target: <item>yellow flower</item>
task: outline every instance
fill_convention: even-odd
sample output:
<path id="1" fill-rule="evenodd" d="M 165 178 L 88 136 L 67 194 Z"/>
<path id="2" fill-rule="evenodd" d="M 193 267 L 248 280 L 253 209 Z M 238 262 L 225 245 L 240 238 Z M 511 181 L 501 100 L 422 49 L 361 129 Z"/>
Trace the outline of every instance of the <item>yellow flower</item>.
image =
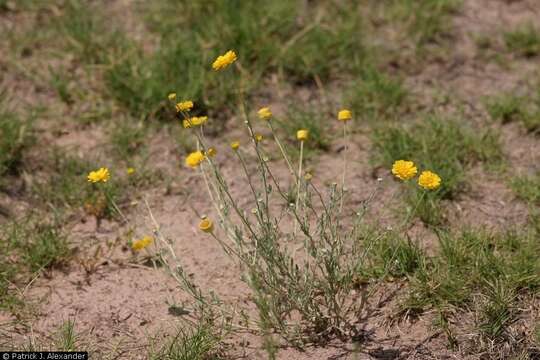
<path id="1" fill-rule="evenodd" d="M 304 176 L 304 179 L 309 182 L 313 177 L 313 176 L 311 172 L 307 172 Z"/>
<path id="2" fill-rule="evenodd" d="M 91 171 L 88 175 L 87 177 L 88 181 L 93 183 L 100 182 L 106 182 L 109 180 L 110 176 L 109 169 L 103 167 L 95 171 Z"/>
<path id="3" fill-rule="evenodd" d="M 255 138 L 256 142 L 261 142 L 263 139 L 264 138 L 262 134 L 255 134 Z"/>
<path id="4" fill-rule="evenodd" d="M 417 173 L 417 169 L 413 162 L 412 161 L 398 160 L 396 161 L 395 161 L 392 167 L 392 173 L 398 178 L 405 181 L 410 179 L 414 177 Z"/>
<path id="5" fill-rule="evenodd" d="M 233 141 L 235 142 L 232 142 L 230 146 L 231 146 L 232 149 L 236 151 L 240 147 L 240 143 L 237 141 Z"/>
<path id="6" fill-rule="evenodd" d="M 193 107 L 194 105 L 192 101 L 188 100 L 184 101 L 183 101 L 176 104 L 176 108 L 177 112 L 186 111 L 190 111 Z"/>
<path id="7" fill-rule="evenodd" d="M 345 109 L 338 111 L 338 120 L 343 121 L 345 121 L 344 122 L 349 120 L 352 119 L 352 114 L 350 110 Z"/>
<path id="8" fill-rule="evenodd" d="M 199 229 L 204 232 L 207 233 L 211 233 L 213 230 L 213 222 L 209 219 L 203 216 L 199 224 Z"/>
<path id="9" fill-rule="evenodd" d="M 297 139 L 300 141 L 306 141 L 309 137 L 309 131 L 305 129 L 302 129 L 297 131 Z"/>
<path id="10" fill-rule="evenodd" d="M 204 154 L 200 151 L 196 151 L 191 153 L 186 157 L 185 162 L 187 166 L 194 168 L 198 166 L 205 158 Z"/>
<path id="11" fill-rule="evenodd" d="M 145 248 L 150 245 L 153 241 L 153 238 L 149 236 L 144 236 L 143 238 L 135 241 L 131 244 L 132 249 L 136 251 L 139 251 Z"/>
<path id="12" fill-rule="evenodd" d="M 437 174 L 430 171 L 423 171 L 420 175 L 418 179 L 418 184 L 425 189 L 432 190 L 433 190 L 439 187 L 441 183 L 441 179 Z"/>
<path id="13" fill-rule="evenodd" d="M 130 175 L 134 174 L 136 170 L 134 170 L 136 169 L 132 167 L 128 167 L 127 170 L 127 174 Z"/>
<path id="14" fill-rule="evenodd" d="M 272 114 L 269 107 L 264 107 L 258 110 L 258 114 L 259 118 L 263 120 L 267 120 L 271 118 L 272 116 Z"/>
<path id="15" fill-rule="evenodd" d="M 183 122 L 183 127 L 185 128 L 189 128 L 193 126 L 199 126 L 207 122 L 208 118 L 207 116 L 202 116 L 200 117 L 192 117 L 188 119 L 184 119 Z"/>
<path id="16" fill-rule="evenodd" d="M 235 61 L 236 61 L 237 57 L 235 52 L 231 50 L 227 51 L 224 55 L 218 56 L 216 60 L 213 62 L 212 66 L 215 71 L 221 70 L 225 68 L 231 64 Z"/>
<path id="17" fill-rule="evenodd" d="M 213 157 L 217 154 L 217 150 L 213 147 L 209 147 L 207 151 L 206 150 L 206 155 L 210 157 Z"/>
<path id="18" fill-rule="evenodd" d="M 174 101 L 176 98 L 176 93 L 171 93 L 168 95 L 168 99 L 171 101 Z"/>

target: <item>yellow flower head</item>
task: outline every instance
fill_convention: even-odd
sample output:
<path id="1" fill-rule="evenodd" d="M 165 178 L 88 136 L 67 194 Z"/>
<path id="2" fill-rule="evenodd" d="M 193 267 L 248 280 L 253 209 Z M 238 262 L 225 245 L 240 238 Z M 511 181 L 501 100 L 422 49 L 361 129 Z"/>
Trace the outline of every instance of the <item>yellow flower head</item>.
<path id="1" fill-rule="evenodd" d="M 433 190 L 439 187 L 441 183 L 441 179 L 437 174 L 430 171 L 423 171 L 420 175 L 418 179 L 418 184 L 425 189 L 432 190 Z"/>
<path id="2" fill-rule="evenodd" d="M 127 174 L 130 175 L 134 174 L 136 172 L 135 168 L 131 167 L 128 167 L 127 170 Z"/>
<path id="3" fill-rule="evenodd" d="M 305 129 L 302 129 L 297 131 L 297 139 L 300 141 L 306 141 L 309 137 L 309 131 Z"/>
<path id="4" fill-rule="evenodd" d="M 199 126 L 207 122 L 208 118 L 207 116 L 202 116 L 200 117 L 192 117 L 188 119 L 184 119 L 183 122 L 183 127 L 186 128 L 190 128 L 193 126 Z"/>
<path id="5" fill-rule="evenodd" d="M 153 238 L 149 236 L 144 236 L 143 238 L 132 242 L 131 246 L 133 250 L 138 251 L 139 251 L 145 248 L 150 245 L 153 241 Z"/>
<path id="6" fill-rule="evenodd" d="M 177 95 L 175 94 L 177 93 L 170 93 L 168 96 L 168 98 L 170 101 L 174 101 L 175 100 Z"/>
<path id="7" fill-rule="evenodd" d="M 200 151 L 196 151 L 191 153 L 186 157 L 185 162 L 187 166 L 194 168 L 198 166 L 205 158 L 204 154 Z"/>
<path id="8" fill-rule="evenodd" d="M 352 119 L 352 114 L 350 110 L 345 109 L 338 111 L 338 120 L 343 121 L 345 121 L 344 122 Z"/>
<path id="9" fill-rule="evenodd" d="M 235 52 L 231 50 L 230 50 L 223 55 L 218 56 L 217 59 L 213 62 L 212 66 L 215 71 L 221 70 L 225 68 L 231 64 L 235 61 L 236 61 L 237 57 Z"/>
<path id="10" fill-rule="evenodd" d="M 206 217 L 202 217 L 202 218 L 199 224 L 199 229 L 204 232 L 206 233 L 210 233 L 213 232 L 213 222 L 209 219 Z"/>
<path id="11" fill-rule="evenodd" d="M 398 160 L 396 161 L 395 161 L 392 167 L 392 173 L 398 178 L 405 181 L 410 179 L 414 177 L 417 173 L 417 169 L 413 162 L 412 161 Z"/>
<path id="12" fill-rule="evenodd" d="M 264 138 L 262 134 L 255 134 L 255 138 L 256 142 L 261 142 Z"/>
<path id="13" fill-rule="evenodd" d="M 88 175 L 87 177 L 88 181 L 93 183 L 100 182 L 106 182 L 110 179 L 110 174 L 108 169 L 104 167 L 101 168 L 95 171 L 91 171 Z"/>
<path id="14" fill-rule="evenodd" d="M 210 157 L 213 157 L 217 154 L 217 150 L 213 147 L 209 147 L 207 151 L 206 150 L 206 155 Z"/>
<path id="15" fill-rule="evenodd" d="M 184 101 L 183 101 L 176 104 L 176 108 L 177 112 L 186 111 L 190 111 L 193 107 L 194 105 L 192 101 L 188 100 Z"/>
<path id="16" fill-rule="evenodd" d="M 259 118 L 263 120 L 267 120 L 271 118 L 273 116 L 269 107 L 264 107 L 258 110 L 258 114 Z"/>
<path id="17" fill-rule="evenodd" d="M 232 142 L 230 146 L 231 146 L 232 149 L 236 151 L 240 146 L 240 145 L 239 141 L 235 141 L 233 142 Z"/>

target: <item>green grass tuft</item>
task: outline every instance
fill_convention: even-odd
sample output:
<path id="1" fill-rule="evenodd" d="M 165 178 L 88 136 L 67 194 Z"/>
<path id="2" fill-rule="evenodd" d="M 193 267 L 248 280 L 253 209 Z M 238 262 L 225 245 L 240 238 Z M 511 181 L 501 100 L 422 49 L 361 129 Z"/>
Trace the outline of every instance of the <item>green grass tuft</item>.
<path id="1" fill-rule="evenodd" d="M 513 30 L 504 33 L 504 40 L 508 50 L 521 56 L 530 57 L 536 56 L 540 54 L 540 32 L 531 22 L 520 26 Z"/>
<path id="2" fill-rule="evenodd" d="M 399 234 L 392 232 L 387 232 L 379 234 L 372 233 L 373 230 L 365 235 L 361 236 L 362 246 L 366 248 L 366 256 L 359 265 L 358 271 L 361 276 L 369 278 L 400 277 L 404 277 L 413 274 L 418 269 L 424 265 L 425 255 L 418 245 L 414 243 L 409 239 L 402 238 Z"/>
<path id="3" fill-rule="evenodd" d="M 501 298 L 508 299 L 514 291 L 538 291 L 540 284 L 540 266 L 535 255 L 540 249 L 533 233 L 512 231 L 504 233 L 491 233 L 484 230 L 466 230 L 459 233 L 440 232 L 440 249 L 438 254 L 427 261 L 425 265 L 411 277 L 410 293 L 403 305 L 406 310 L 422 311 L 431 308 L 451 310 L 454 306 L 464 308 L 473 301 L 473 295 L 480 294 L 487 299 L 484 315 L 487 326 L 484 330 L 492 334 L 499 334 L 500 329 L 495 327 L 501 307 L 497 307 Z M 492 284 L 509 284 L 510 288 L 499 289 Z M 497 323 L 502 327 L 507 321 Z"/>
<path id="4" fill-rule="evenodd" d="M 527 131 L 532 132 L 540 131 L 540 90 L 535 97 L 518 96 L 511 94 L 504 94 L 488 99 L 487 104 L 487 109 L 492 119 L 497 120 L 505 124 L 511 122 L 519 122 L 524 126 Z"/>
<path id="5" fill-rule="evenodd" d="M 522 176 L 514 178 L 511 183 L 511 187 L 516 194 L 519 198 L 528 202 L 532 204 L 540 204 L 540 172 L 533 176 Z"/>
<path id="6" fill-rule="evenodd" d="M 31 145 L 33 137 L 32 134 L 32 123 L 29 121 L 23 121 L 15 113 L 8 111 L 5 107 L 4 103 L 0 101 L 0 176 L 9 173 L 15 173 L 19 170 L 23 163 L 23 155 L 25 150 Z"/>
<path id="7" fill-rule="evenodd" d="M 451 15 L 459 10 L 462 4 L 462 0 L 392 0 L 389 4 L 386 10 L 389 20 L 404 23 L 409 36 L 415 39 L 415 43 L 420 47 L 433 42 L 440 42 L 443 37 L 448 35 L 451 31 L 452 26 L 451 21 Z"/>
<path id="8" fill-rule="evenodd" d="M 56 23 L 59 32 L 65 40 L 67 48 L 70 52 L 76 54 L 79 60 L 86 64 L 98 64 L 109 63 L 114 55 L 124 53 L 126 49 L 127 45 L 126 39 L 121 32 L 111 27 L 111 23 L 107 23 L 105 16 L 100 12 L 100 8 L 92 5 L 85 1 L 79 0 L 69 0 L 65 2 L 62 14 Z"/>
<path id="9" fill-rule="evenodd" d="M 362 71 L 360 79 L 355 82 L 347 92 L 345 102 L 350 105 L 356 116 L 360 119 L 374 122 L 378 120 L 395 114 L 399 108 L 406 100 L 408 93 L 399 79 L 395 79 L 373 68 L 369 67 Z"/>
<path id="10" fill-rule="evenodd" d="M 192 328 L 179 330 L 175 336 L 168 338 L 164 344 L 156 347 L 155 344 L 148 355 L 148 360 L 181 360 L 204 359 L 218 359 L 222 358 L 220 354 L 220 339 L 212 330 L 209 324 L 200 324 Z"/>

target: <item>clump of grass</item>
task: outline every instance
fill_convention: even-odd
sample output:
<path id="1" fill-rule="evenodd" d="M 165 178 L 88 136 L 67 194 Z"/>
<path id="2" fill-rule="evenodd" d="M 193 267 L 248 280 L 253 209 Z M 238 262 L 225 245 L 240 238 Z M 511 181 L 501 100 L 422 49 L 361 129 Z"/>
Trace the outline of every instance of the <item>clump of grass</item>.
<path id="1" fill-rule="evenodd" d="M 535 174 L 537 175 L 531 176 L 522 176 L 514 178 L 511 182 L 511 187 L 519 198 L 524 200 L 532 204 L 540 204 L 540 173 Z"/>
<path id="2" fill-rule="evenodd" d="M 58 224 L 45 221 L 38 221 L 35 216 L 29 215 L 28 217 L 5 224 L 0 230 L 0 250 L 4 256 L 4 260 L 0 265 L 0 308 L 12 310 L 17 306 L 22 304 L 11 286 L 30 277 L 33 273 L 63 264 L 70 256 L 70 252 L 68 239 L 60 230 Z"/>
<path id="3" fill-rule="evenodd" d="M 362 241 L 362 247 L 366 249 L 366 257 L 359 265 L 358 271 L 361 276 L 369 278 L 404 277 L 413 274 L 420 268 L 424 266 L 425 256 L 422 249 L 409 238 L 405 239 L 399 234 L 391 231 L 379 233 L 371 229 L 365 234 L 361 234 L 359 241 Z"/>
<path id="4" fill-rule="evenodd" d="M 408 33 L 415 41 L 418 46 L 421 47 L 427 44 L 440 41 L 444 36 L 450 33 L 451 29 L 451 20 L 450 15 L 458 11 L 462 3 L 462 0 L 395 0 L 390 2 L 385 10 L 390 20 L 400 22 L 405 24 Z"/>
<path id="5" fill-rule="evenodd" d="M 15 173 L 19 170 L 23 163 L 23 155 L 25 150 L 31 145 L 33 137 L 31 133 L 32 125 L 30 121 L 23 121 L 13 112 L 7 110 L 6 105 L 2 100 L 0 95 L 0 176 L 9 173 Z"/>
<path id="6" fill-rule="evenodd" d="M 503 124 L 515 121 L 519 121 L 527 116 L 526 110 L 524 108 L 524 99 L 518 96 L 510 94 L 502 95 L 488 100 L 487 105 L 487 109 L 491 117 L 502 122 Z"/>
<path id="7" fill-rule="evenodd" d="M 203 359 L 218 359 L 222 358 L 221 337 L 215 331 L 211 324 L 199 323 L 195 326 L 191 326 L 186 329 L 180 329 L 175 336 L 167 338 L 164 345 L 159 346 L 153 345 L 148 356 L 148 360 L 180 360 Z"/>
<path id="8" fill-rule="evenodd" d="M 399 108 L 405 101 L 408 93 L 399 79 L 394 79 L 383 73 L 371 67 L 361 71 L 361 78 L 355 82 L 349 90 L 346 96 L 346 103 L 350 104 L 355 113 L 362 117 L 363 120 L 378 120 L 395 114 Z"/>
<path id="9" fill-rule="evenodd" d="M 434 171 L 442 178 L 441 188 L 437 192 L 425 195 L 419 190 L 415 190 L 406 198 L 410 206 L 422 220 L 429 224 L 435 225 L 441 223 L 441 212 L 438 208 L 440 199 L 452 199 L 463 190 L 466 180 L 466 172 L 469 167 L 479 162 L 483 162 L 488 165 L 499 165 L 502 160 L 502 153 L 498 140 L 497 134 L 490 130 L 477 132 L 456 120 L 446 119 L 436 116 L 429 116 L 411 126 L 403 125 L 387 125 L 376 128 L 373 134 L 374 152 L 373 160 L 389 168 L 396 159 L 412 160 L 416 163 L 422 164 L 423 169 Z M 418 202 L 421 196 L 426 196 L 425 201 Z"/>
<path id="10" fill-rule="evenodd" d="M 58 27 L 58 31 L 63 37 L 69 50 L 77 55 L 80 61 L 89 64 L 100 64 L 110 62 L 110 58 L 116 53 L 125 52 L 127 45 L 126 39 L 119 30 L 111 29 L 111 24 L 107 24 L 105 16 L 100 11 L 99 7 L 90 5 L 89 3 L 79 0 L 70 0 L 65 2 L 63 9 L 63 13 L 56 23 Z"/>
<path id="11" fill-rule="evenodd" d="M 487 105 L 487 109 L 492 119 L 500 121 L 504 124 L 511 122 L 519 122 L 524 126 L 527 131 L 534 132 L 540 130 L 540 92 L 536 98 L 530 98 L 523 96 L 519 96 L 511 94 L 504 94 L 488 99 Z"/>
<path id="12" fill-rule="evenodd" d="M 485 336 L 490 339 L 496 339 L 501 337 L 504 333 L 506 329 L 511 323 L 515 315 L 513 308 L 516 296 L 515 292 L 512 285 L 500 280 L 496 280 L 495 282 L 486 284 L 486 290 L 484 294 L 484 303 L 481 308 L 479 330 Z"/>
<path id="13" fill-rule="evenodd" d="M 70 81 L 69 77 L 65 73 L 64 69 L 61 71 L 55 70 L 51 67 L 49 67 L 50 77 L 50 84 L 55 90 L 62 101 L 68 105 L 74 102 L 72 91 L 70 88 Z"/>
<path id="14" fill-rule="evenodd" d="M 115 156 L 124 161 L 128 162 L 132 160 L 134 156 L 141 154 L 146 149 L 145 140 L 148 133 L 148 129 L 142 121 L 135 121 L 129 118 L 115 122 L 114 126 L 110 134 L 110 143 Z"/>
<path id="15" fill-rule="evenodd" d="M 461 232 L 450 233 L 445 231 L 439 233 L 440 247 L 439 253 L 427 261 L 425 267 L 420 268 L 411 278 L 409 297 L 403 302 L 403 308 L 408 311 L 424 311 L 428 309 L 436 309 L 449 315 L 457 309 L 466 310 L 479 295 L 484 300 L 477 317 L 480 321 L 479 328 L 482 334 L 492 338 L 502 335 L 514 316 L 514 299 L 517 291 L 534 292 L 540 287 L 539 263 L 533 254 L 540 249 L 532 232 L 509 231 L 505 233 L 491 233 L 484 230 L 466 230 Z"/>
<path id="16" fill-rule="evenodd" d="M 540 54 L 540 32 L 531 22 L 520 26 L 513 30 L 504 33 L 504 40 L 508 50 L 521 56 L 532 57 Z"/>
<path id="17" fill-rule="evenodd" d="M 75 329 L 75 321 L 70 319 L 66 321 L 61 325 L 59 330 L 56 336 L 54 347 L 57 351 L 72 352 L 76 351 L 79 347 L 79 338 Z"/>

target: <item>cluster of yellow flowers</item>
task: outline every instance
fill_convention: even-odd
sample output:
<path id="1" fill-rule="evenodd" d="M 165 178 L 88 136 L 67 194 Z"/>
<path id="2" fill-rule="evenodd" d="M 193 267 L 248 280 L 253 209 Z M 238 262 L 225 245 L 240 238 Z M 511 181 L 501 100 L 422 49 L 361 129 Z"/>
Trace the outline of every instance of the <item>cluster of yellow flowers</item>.
<path id="1" fill-rule="evenodd" d="M 392 168 L 392 172 L 395 176 L 401 180 L 406 181 L 415 177 L 418 171 L 413 161 L 399 160 L 394 162 Z M 436 189 L 440 186 L 441 182 L 441 178 L 435 173 L 431 171 L 426 170 L 421 173 L 418 179 L 418 184 L 423 188 L 428 190 L 432 190 Z"/>
<path id="2" fill-rule="evenodd" d="M 139 251 L 145 248 L 150 245 L 153 241 L 153 238 L 149 236 L 144 236 L 142 239 L 136 240 L 132 242 L 131 246 L 134 251 Z"/>

